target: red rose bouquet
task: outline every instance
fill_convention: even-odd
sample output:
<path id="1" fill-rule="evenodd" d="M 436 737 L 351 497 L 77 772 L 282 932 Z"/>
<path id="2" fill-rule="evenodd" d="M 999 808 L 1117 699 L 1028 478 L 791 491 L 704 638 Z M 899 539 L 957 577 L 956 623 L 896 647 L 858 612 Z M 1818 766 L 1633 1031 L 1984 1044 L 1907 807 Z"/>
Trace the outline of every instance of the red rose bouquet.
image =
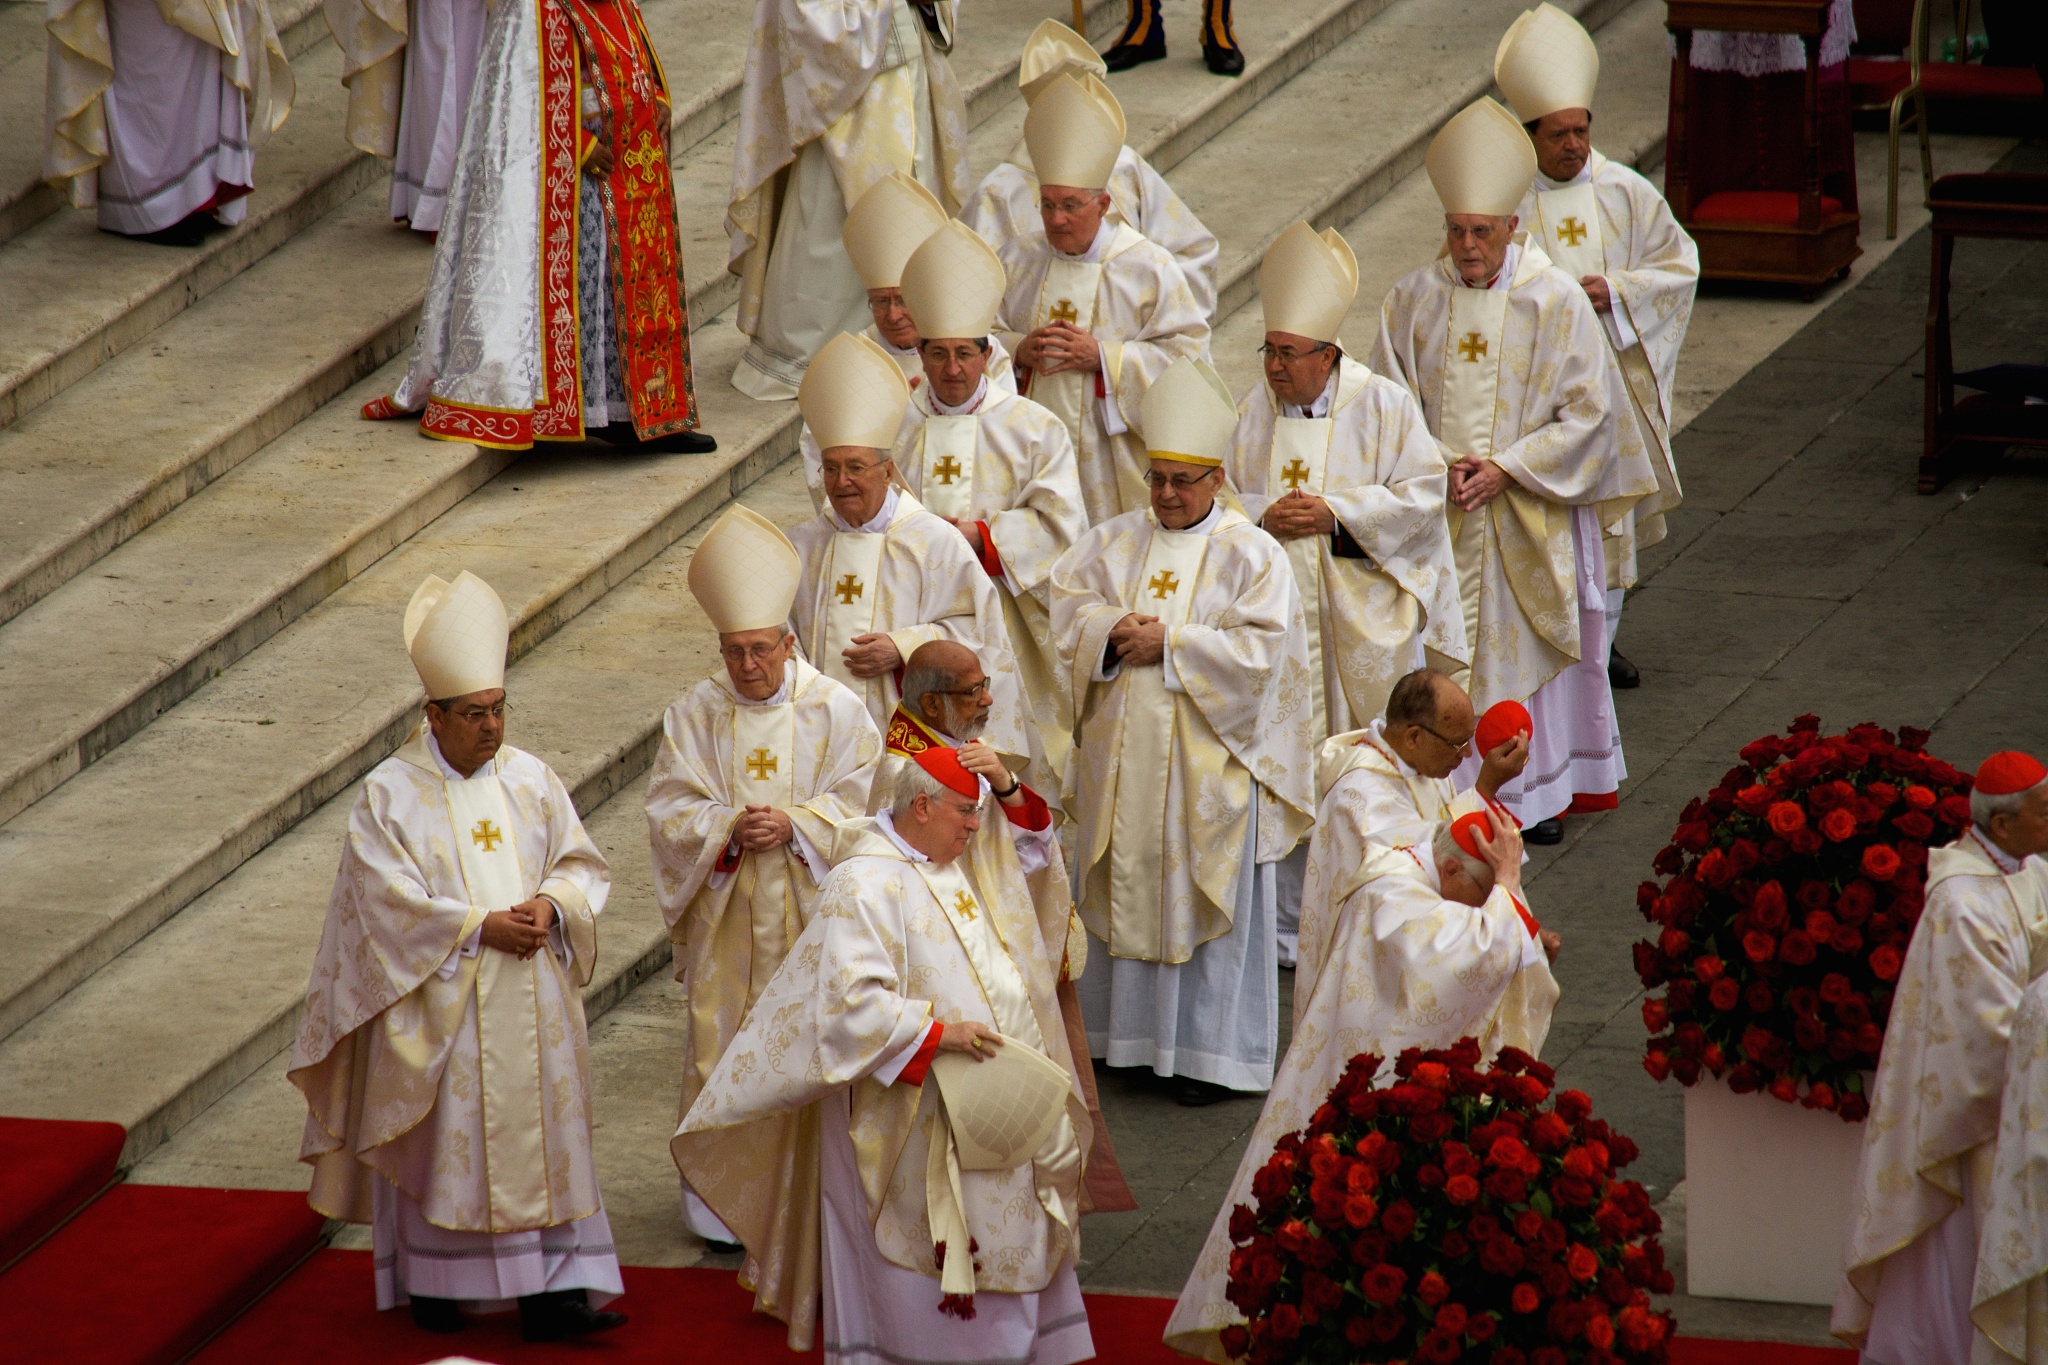
<path id="1" fill-rule="evenodd" d="M 1305 1131 L 1285 1135 L 1252 1183 L 1257 1205 L 1234 1208 L 1227 1296 L 1249 1319 L 1221 1334 L 1226 1352 L 1253 1362 L 1472 1362 L 1476 1365 L 1601 1365 L 1666 1361 L 1671 1318 L 1650 1308 L 1648 1294 L 1673 1289 L 1656 1236 L 1661 1222 L 1640 1185 L 1612 1175 L 1637 1157 L 1636 1144 L 1593 1117 L 1585 1094 L 1564 1090 L 1550 1105 L 1553 1071 L 1512 1048 L 1481 1071 L 1477 1044 L 1467 1037 L 1447 1051 L 1408 1050 L 1396 1062 L 1392 1084 L 1376 1085 L 1381 1058 L 1357 1056 Z"/>
<path id="2" fill-rule="evenodd" d="M 1689 1087 L 1707 1070 L 1741 1094 L 1758 1090 L 1857 1122 L 1869 1112 L 1861 1074 L 1876 1066 L 1897 975 L 1923 903 L 1928 849 L 1951 841 L 1970 825 L 1968 776 L 1924 752 L 1928 732 L 1904 728 L 1896 735 L 1869 723 L 1823 737 L 1817 716 L 1796 718 L 1785 737 L 1763 736 L 1740 751 L 1743 761 L 1703 798 L 1692 801 L 1652 868 L 1667 881 L 1642 883 L 1637 904 L 1658 935 L 1634 946 L 1635 967 L 1645 987 L 1664 994 L 1646 997 L 1641 1010 L 1650 1034 L 1644 1066 L 1658 1081 L 1672 1075 Z"/>

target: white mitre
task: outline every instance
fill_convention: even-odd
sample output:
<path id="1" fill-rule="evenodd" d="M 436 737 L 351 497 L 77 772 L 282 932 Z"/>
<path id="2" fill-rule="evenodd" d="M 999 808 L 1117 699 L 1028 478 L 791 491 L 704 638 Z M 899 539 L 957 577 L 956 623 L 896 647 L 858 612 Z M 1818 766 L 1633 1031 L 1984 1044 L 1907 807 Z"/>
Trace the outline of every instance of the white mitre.
<path id="1" fill-rule="evenodd" d="M 687 585 L 716 631 L 722 634 L 786 626 L 801 577 L 801 560 L 795 547 L 775 524 L 737 502 L 722 515 L 698 545 L 687 572 Z"/>
<path id="2" fill-rule="evenodd" d="M 904 263 L 919 244 L 948 221 L 948 215 L 933 193 L 908 175 L 896 170 L 870 187 L 848 211 L 841 231 L 844 247 L 867 290 L 898 288 Z"/>
<path id="3" fill-rule="evenodd" d="M 1347 241 L 1332 228 L 1319 234 L 1304 221 L 1297 221 L 1277 238 L 1263 258 L 1260 271 L 1260 290 L 1266 330 L 1304 336 L 1320 342 L 1334 342 L 1358 290 L 1358 270 L 1355 256 Z"/>
<path id="4" fill-rule="evenodd" d="M 798 390 L 799 409 L 819 448 L 858 447 L 887 451 L 893 447 L 909 402 L 909 390 L 899 364 L 868 337 L 842 332 L 816 354 Z"/>
<path id="5" fill-rule="evenodd" d="M 1109 105 L 1071 75 L 1059 74 L 1042 90 L 1026 115 L 1024 139 L 1041 184 L 1089 190 L 1105 190 L 1123 144 L 1124 124 L 1112 98 Z"/>
<path id="6" fill-rule="evenodd" d="M 465 570 L 451 583 L 431 574 L 423 581 L 408 604 L 403 620 L 403 639 L 430 700 L 443 700 L 504 687 L 510 623 L 502 600 L 484 580 Z"/>
<path id="7" fill-rule="evenodd" d="M 1545 3 L 1517 17 L 1498 45 L 1494 65 L 1495 80 L 1518 119 L 1526 125 L 1559 110 L 1579 108 L 1591 110 L 1601 64 L 1596 45 L 1579 21 L 1551 4 Z"/>
<path id="8" fill-rule="evenodd" d="M 1505 217 L 1514 215 L 1537 170 L 1535 150 L 1525 130 L 1509 111 L 1493 99 L 1482 97 L 1452 118 L 1432 140 L 1426 156 L 1426 169 L 1445 213 Z"/>
<path id="9" fill-rule="evenodd" d="M 985 338 L 991 331 L 1006 288 L 1006 275 L 998 256 L 981 237 L 963 223 L 954 220 L 933 234 L 913 253 L 902 272 L 902 297 L 921 338 Z"/>
<path id="10" fill-rule="evenodd" d="M 1232 449 L 1237 420 L 1236 404 L 1225 384 L 1207 362 L 1183 356 L 1174 360 L 1147 391 L 1141 405 L 1141 426 L 1148 457 L 1219 468 Z"/>
<path id="11" fill-rule="evenodd" d="M 1105 60 L 1078 32 L 1054 19 L 1046 18 L 1032 33 L 1025 43 L 1020 58 L 1018 82 L 1020 90 L 1028 105 L 1060 74 L 1103 76 L 1107 73 Z"/>

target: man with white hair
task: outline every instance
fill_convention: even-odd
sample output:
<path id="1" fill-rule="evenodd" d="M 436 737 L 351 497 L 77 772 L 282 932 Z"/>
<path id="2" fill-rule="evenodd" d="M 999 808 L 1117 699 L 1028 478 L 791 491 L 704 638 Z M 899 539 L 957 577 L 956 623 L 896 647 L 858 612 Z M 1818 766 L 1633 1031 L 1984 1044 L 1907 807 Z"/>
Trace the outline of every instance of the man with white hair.
<path id="1" fill-rule="evenodd" d="M 1091 952 L 1080 986 L 1092 1053 L 1114 1066 L 1147 1066 L 1173 1082 L 1180 1103 L 1199 1106 L 1270 1086 L 1277 1039 L 1277 920 L 1282 868 L 1313 821 L 1308 662 L 1300 602 L 1284 552 L 1221 495 L 1237 415 L 1228 391 L 1207 363 L 1184 358 L 1167 369 L 1143 400 L 1150 504 L 1089 530 L 1054 567 L 1054 634 L 1082 720 L 1070 785 L 1081 921 L 1103 950 Z"/>
<path id="2" fill-rule="evenodd" d="M 1076 1277 L 1081 1179 L 1088 1152 L 1088 1116 L 1055 997 L 1056 966 L 1022 882 L 1007 873 L 994 885 L 969 881 L 962 860 L 983 819 L 990 788 L 947 747 L 932 747 L 898 769 L 889 809 L 843 832 L 861 837 L 828 878 L 817 910 L 678 1129 L 678 1140 L 816 1106 L 820 1114 L 824 1358 L 829 1359 L 995 1361 L 1063 1365 L 1095 1354 Z"/>
<path id="3" fill-rule="evenodd" d="M 1658 486 L 1616 362 L 1584 290 L 1523 233 L 1514 211 L 1536 172 L 1535 154 L 1525 131 L 1501 105 L 1484 97 L 1451 119 L 1432 142 L 1425 164 L 1445 211 L 1446 248 L 1438 260 L 1399 279 L 1384 301 L 1371 367 L 1406 384 L 1420 403 L 1449 470 L 1449 523 L 1472 662 L 1468 686 L 1475 706 L 1511 699 L 1525 704 L 1532 718 L 1529 765 L 1499 796 L 1535 843 L 1557 843 L 1565 812 L 1612 809 L 1625 768 L 1606 665 L 1604 533 Z"/>
<path id="4" fill-rule="evenodd" d="M 1127 222 L 1146 238 L 1168 251 L 1180 265 L 1202 317 L 1209 318 L 1215 311 L 1219 243 L 1166 181 L 1139 153 L 1126 143 L 1120 147 L 1106 190 L 1111 198 L 1113 220 Z M 996 246 L 1041 232 L 1040 187 L 1028 143 L 1023 139 L 989 172 L 959 215 L 965 224 Z M 1057 77 L 1065 73 L 1081 81 L 1122 118 L 1121 106 L 1100 82 L 1107 70 L 1102 58 L 1080 33 L 1049 17 L 1028 38 L 1020 58 L 1018 83 L 1027 107 Z"/>
<path id="5" fill-rule="evenodd" d="M 1025 119 L 1025 138 L 1039 176 L 1041 231 L 997 244 L 1008 287 L 995 329 L 1015 356 L 1021 392 L 1055 413 L 1073 439 L 1088 518 L 1094 524 L 1146 506 L 1143 447 L 1131 427 L 1145 392 L 1175 358 L 1207 358 L 1210 327 L 1174 257 L 1127 223 L 1112 223 L 1107 189 L 1123 140 L 1121 114 L 1064 73 L 1039 94 Z"/>
<path id="6" fill-rule="evenodd" d="M 1409 1048 L 1442 1049 L 1470 1036 L 1487 1059 L 1510 1047 L 1534 1058 L 1540 1051 L 1559 992 L 1549 968 L 1561 942 L 1530 916 L 1521 888 L 1522 843 L 1512 821 L 1479 812 L 1433 827 L 1417 846 L 1379 850 L 1362 862 L 1345 852 L 1331 891 L 1343 914 L 1338 950 L 1314 987 L 1252 1137 L 1165 1331 L 1166 1344 L 1184 1353 L 1223 1362 L 1219 1334 L 1243 1317 L 1226 1297 L 1231 1252 L 1230 1213 L 1240 1203 L 1254 1203 L 1251 1181 L 1270 1159 L 1279 1138 L 1306 1126 L 1354 1057 L 1364 1053 L 1390 1060 Z"/>
<path id="7" fill-rule="evenodd" d="M 880 735 L 857 696 L 798 656 L 786 625 L 802 567 L 794 547 L 773 524 L 738 503 L 721 516 L 690 558 L 688 586 L 717 632 L 723 667 L 669 706 L 645 799 L 658 900 L 670 930 L 676 975 L 686 998 L 681 1114 L 688 1108 L 817 905 L 837 824 L 862 815 L 881 747 Z M 815 1260 L 797 1251 L 816 1244 L 814 1181 L 818 1154 L 815 1115 L 793 1114 L 675 1144 L 687 1228 L 709 1243 L 746 1246 L 757 1310 L 781 1317 L 807 1342 L 815 1323 L 799 1316 L 816 1296 Z M 732 1202 L 715 1210 L 695 1191 L 705 1172 L 746 1171 L 750 1177 L 720 1186 Z"/>
<path id="8" fill-rule="evenodd" d="M 535 756 L 503 745 L 508 617 L 496 592 L 468 571 L 450 583 L 430 575 L 405 609 L 404 642 L 428 696 L 423 725 L 368 777 L 353 809 L 288 1074 L 309 1105 L 300 1158 L 313 1167 L 309 1203 L 328 1217 L 372 1224 L 378 1308 L 409 1304 L 414 1322 L 429 1332 L 460 1332 L 467 1312 L 518 1310 L 527 1340 L 549 1340 L 618 1327 L 626 1317 L 599 1307 L 624 1291 L 593 1163 L 588 1045 L 581 994 L 596 965 L 596 920 L 610 889 L 609 871 L 558 776 Z"/>
<path id="9" fill-rule="evenodd" d="M 1867 1121 L 1832 1328 L 1872 1365 L 1967 1365 L 1993 1357 L 1973 1353 L 1971 1286 L 1981 1258 L 1979 1232 L 1994 1209 L 2026 1196 L 2025 1188 L 1993 1184 L 2013 1015 L 2023 992 L 2047 967 L 2048 886 L 2038 854 L 2048 851 L 2048 768 L 2027 753 L 2008 751 L 1992 755 L 1977 770 L 1970 799 L 1972 826 L 1954 845 L 1929 851 L 1925 903 L 1896 981 Z M 2039 1210 L 2019 1205 L 2019 1216 L 2039 1224 Z"/>
<path id="10" fill-rule="evenodd" d="M 1645 177 L 1597 152 L 1589 140 L 1600 61 L 1596 45 L 1577 20 L 1547 2 L 1521 15 L 1502 38 L 1495 59 L 1495 80 L 1535 146 L 1538 172 L 1518 211 L 1518 218 L 1556 266 L 1578 280 L 1599 317 L 1623 377 L 1633 415 L 1659 484 L 1605 539 L 1610 683 L 1619 688 L 1639 685 L 1639 671 L 1612 645 L 1626 590 L 1637 581 L 1637 553 L 1665 538 L 1665 517 L 1682 499 L 1670 439 L 1675 371 L 1690 316 L 1699 273 L 1698 250 L 1655 187 Z"/>

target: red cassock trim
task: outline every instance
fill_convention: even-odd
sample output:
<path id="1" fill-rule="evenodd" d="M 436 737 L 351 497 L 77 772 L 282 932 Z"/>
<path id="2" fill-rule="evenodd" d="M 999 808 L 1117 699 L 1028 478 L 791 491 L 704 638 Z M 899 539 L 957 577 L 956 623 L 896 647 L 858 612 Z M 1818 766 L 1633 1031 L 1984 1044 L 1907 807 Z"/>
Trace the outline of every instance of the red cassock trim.
<path id="1" fill-rule="evenodd" d="M 1028 786 L 1019 782 L 1019 790 L 1025 799 L 1024 806 L 1014 808 L 1002 804 L 1005 816 L 1012 825 L 1034 832 L 1048 828 L 1051 823 L 1048 804 Z"/>
<path id="2" fill-rule="evenodd" d="M 1001 579 L 1004 572 L 999 550 L 995 544 L 989 526 L 985 521 L 975 523 L 981 538 L 981 547 L 978 556 L 982 569 L 992 579 Z"/>
<path id="3" fill-rule="evenodd" d="M 556 0 L 539 0 L 542 75 L 541 112 L 544 149 L 541 187 L 540 280 L 543 389 L 531 421 L 533 439 L 580 439 L 583 435 L 577 307 L 577 194 L 583 137 L 578 114 L 579 65 L 577 36 L 566 8 Z"/>
<path id="4" fill-rule="evenodd" d="M 491 448 L 518 450 L 529 449 L 534 443 L 534 415 L 524 412 L 488 409 L 451 402 L 437 397 L 430 398 L 421 419 L 420 428 L 424 435 L 437 439 L 466 442 Z"/>
<path id="5" fill-rule="evenodd" d="M 1511 900 L 1515 907 L 1524 925 L 1532 938 L 1540 934 L 1541 928 L 1540 923 L 1523 903 L 1520 899 L 1511 896 Z"/>
<path id="6" fill-rule="evenodd" d="M 1587 814 L 1618 809 L 1618 792 L 1575 794 L 1567 813 L 1572 814 Z"/>
<path id="7" fill-rule="evenodd" d="M 898 1076 L 898 1083 L 915 1087 L 923 1084 L 928 1074 L 932 1060 L 936 1053 L 943 1030 L 943 1026 L 935 1020 L 930 1026 L 914 1057 Z"/>
<path id="8" fill-rule="evenodd" d="M 744 850 L 737 848 L 729 841 L 727 846 L 723 849 L 714 864 L 714 871 L 718 873 L 729 874 L 737 870 L 744 856 Z"/>

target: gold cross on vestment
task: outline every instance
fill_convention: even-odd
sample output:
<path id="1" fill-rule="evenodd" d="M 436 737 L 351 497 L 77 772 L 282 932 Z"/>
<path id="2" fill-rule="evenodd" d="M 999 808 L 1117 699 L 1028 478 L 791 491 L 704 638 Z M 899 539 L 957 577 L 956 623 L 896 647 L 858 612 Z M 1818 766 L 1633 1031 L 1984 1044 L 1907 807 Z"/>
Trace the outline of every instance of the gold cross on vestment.
<path id="1" fill-rule="evenodd" d="M 479 821 L 471 833 L 472 841 L 483 848 L 488 853 L 494 851 L 503 838 L 502 833 L 489 819 Z"/>
<path id="2" fill-rule="evenodd" d="M 1569 247 L 1577 247 L 1588 234 L 1588 230 L 1574 215 L 1565 219 L 1557 229 L 1557 239 Z"/>
<path id="3" fill-rule="evenodd" d="M 653 184 L 658 177 L 654 167 L 663 160 L 663 152 L 652 134 L 643 130 L 639 146 L 621 158 L 629 171 L 637 172 L 644 183 Z"/>
<path id="4" fill-rule="evenodd" d="M 778 771 L 778 760 L 765 748 L 757 748 L 745 763 L 746 772 L 756 780 L 766 781 L 770 774 Z"/>
<path id="5" fill-rule="evenodd" d="M 1458 342 L 1458 349 L 1461 359 L 1474 364 L 1488 353 L 1488 342 L 1476 330 L 1469 333 Z"/>
<path id="6" fill-rule="evenodd" d="M 1290 490 L 1297 491 L 1308 481 L 1311 472 L 1303 460 L 1298 457 L 1280 471 L 1281 478 L 1288 486 Z"/>
<path id="7" fill-rule="evenodd" d="M 855 599 L 864 596 L 864 586 L 858 578 L 850 573 L 846 573 L 833 590 L 843 605 L 851 605 Z"/>
<path id="8" fill-rule="evenodd" d="M 958 893 L 953 908 L 960 917 L 970 921 L 976 918 L 976 903 L 971 895 L 963 890 Z"/>
<path id="9" fill-rule="evenodd" d="M 1070 299 L 1061 298 L 1049 311 L 1049 321 L 1072 324 L 1078 321 L 1078 311 Z"/>
<path id="10" fill-rule="evenodd" d="M 1179 585 L 1179 580 L 1172 572 L 1163 570 L 1155 575 L 1148 585 L 1156 599 L 1163 600 L 1175 594 Z"/>
<path id="11" fill-rule="evenodd" d="M 951 485 L 963 472 L 962 468 L 951 455 L 946 455 L 933 466 L 933 475 L 938 482 L 944 485 Z"/>

